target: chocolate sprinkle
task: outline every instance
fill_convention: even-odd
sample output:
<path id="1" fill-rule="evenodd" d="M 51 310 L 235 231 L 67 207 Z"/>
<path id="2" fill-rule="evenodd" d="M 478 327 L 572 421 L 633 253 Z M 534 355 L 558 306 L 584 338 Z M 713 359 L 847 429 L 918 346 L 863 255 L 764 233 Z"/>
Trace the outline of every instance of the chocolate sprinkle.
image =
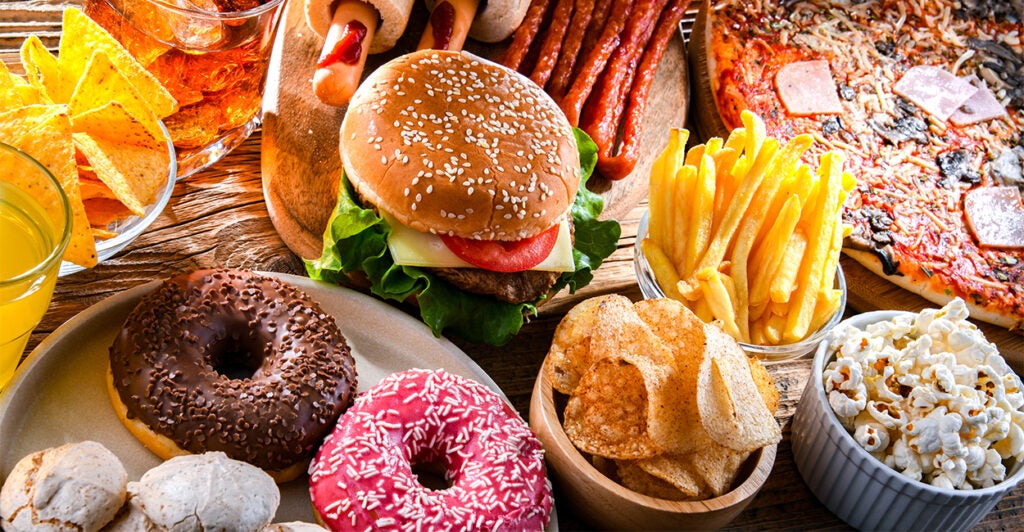
<path id="1" fill-rule="evenodd" d="M 283 469 L 311 458 L 316 448 L 351 402 L 356 388 L 356 373 L 349 347 L 331 315 L 296 287 L 274 278 L 238 270 L 204 270 L 168 279 L 157 289 L 143 297 L 129 317 L 109 350 L 113 382 L 131 418 L 138 418 L 158 434 L 164 435 L 189 452 L 223 451 L 230 457 L 271 471 Z"/>

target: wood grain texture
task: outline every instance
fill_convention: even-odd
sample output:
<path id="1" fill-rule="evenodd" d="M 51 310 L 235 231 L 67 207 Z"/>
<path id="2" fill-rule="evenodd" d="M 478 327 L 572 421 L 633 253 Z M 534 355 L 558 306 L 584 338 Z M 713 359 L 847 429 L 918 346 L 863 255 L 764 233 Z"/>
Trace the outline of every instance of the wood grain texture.
<path id="1" fill-rule="evenodd" d="M 338 132 L 345 110 L 321 104 L 312 93 L 311 80 L 323 40 L 307 27 L 301 2 L 292 2 L 286 10 L 271 60 L 270 75 L 264 101 L 264 135 L 263 174 L 265 195 L 272 222 L 288 246 L 303 258 L 314 258 L 321 254 L 321 237 L 334 206 L 341 167 Z M 632 174 L 615 182 L 598 177 L 592 178 L 587 187 L 606 198 L 605 218 L 618 218 L 625 215 L 647 196 L 647 177 L 651 164 L 666 142 L 669 127 L 684 127 L 689 103 L 688 72 L 683 38 L 677 34 L 664 54 L 652 88 L 645 117 L 642 155 Z M 387 60 L 415 49 L 427 15 L 418 3 L 404 36 L 390 52 L 368 57 L 365 75 Z M 485 45 L 469 40 L 466 49 L 483 57 L 496 58 L 502 49 L 502 45 Z"/>
<path id="2" fill-rule="evenodd" d="M 29 350 L 35 347 L 44 337 L 83 310 L 109 296 L 138 285 L 198 268 L 229 267 L 298 274 L 305 274 L 301 259 L 290 250 L 273 226 L 263 194 L 265 183 L 260 169 L 261 135 L 257 133 L 216 165 L 177 184 L 168 206 L 151 227 L 116 257 L 88 270 L 59 279 L 51 306 L 29 341 Z M 624 228 L 618 249 L 596 273 L 594 281 L 576 294 L 560 294 L 536 316 L 508 346 L 496 348 L 454 341 L 497 382 L 524 418 L 528 418 L 531 393 L 558 321 L 571 306 L 586 297 L 617 292 L 636 300 L 641 297 L 633 271 L 632 261 L 636 227 L 645 206 L 638 205 L 619 218 Z M 807 489 L 793 463 L 788 425 L 810 373 L 810 360 L 805 359 L 769 366 L 783 399 L 778 415 L 784 429 L 773 469 L 763 489 L 727 529 L 740 530 L 799 529 L 803 530 L 848 528 L 817 501 Z M 974 529 L 983 531 L 1024 529 L 1024 487 L 1017 487 Z M 561 531 L 590 529 L 571 508 L 560 485 L 555 485 Z M 13 13 L 31 19 L 33 8 L 61 2 L 20 2 L 1 5 L 3 21 Z M 10 40 L 16 49 L 24 34 Z"/>

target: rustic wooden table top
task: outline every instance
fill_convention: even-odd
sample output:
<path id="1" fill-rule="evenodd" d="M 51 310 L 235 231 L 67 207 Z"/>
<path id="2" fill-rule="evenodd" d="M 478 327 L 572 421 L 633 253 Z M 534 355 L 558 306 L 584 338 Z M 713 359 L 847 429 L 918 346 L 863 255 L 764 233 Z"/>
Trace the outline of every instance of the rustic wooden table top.
<path id="1" fill-rule="evenodd" d="M 170 203 L 151 227 L 115 257 L 94 268 L 64 277 L 58 282 L 50 308 L 31 337 L 26 353 L 66 321 L 95 303 L 135 286 L 198 268 L 227 267 L 306 275 L 302 261 L 286 247 L 270 222 L 263 195 L 260 164 L 261 135 L 258 131 L 236 150 L 210 168 L 176 184 Z M 619 220 L 624 228 L 618 249 L 597 272 L 591 285 L 573 295 L 561 293 L 506 346 L 499 348 L 469 344 L 452 339 L 491 376 L 526 419 L 533 384 L 558 322 L 572 305 L 584 298 L 607 293 L 621 293 L 633 299 L 642 298 L 634 274 L 632 258 L 637 224 L 645 206 L 639 205 Z M 794 464 L 788 425 L 810 372 L 809 358 L 770 366 L 783 400 L 777 416 L 784 428 L 774 470 L 760 494 L 730 526 L 739 529 L 791 529 L 848 528 L 809 493 Z M 17 48 L 26 33 L 40 33 L 56 44 L 60 21 L 58 1 L 35 0 L 27 2 L 0 3 L 0 50 Z M 1024 486 L 1017 487 L 977 526 L 976 530 L 1004 530 L 1024 528 Z M 560 530 L 587 529 L 568 500 L 557 496 Z"/>

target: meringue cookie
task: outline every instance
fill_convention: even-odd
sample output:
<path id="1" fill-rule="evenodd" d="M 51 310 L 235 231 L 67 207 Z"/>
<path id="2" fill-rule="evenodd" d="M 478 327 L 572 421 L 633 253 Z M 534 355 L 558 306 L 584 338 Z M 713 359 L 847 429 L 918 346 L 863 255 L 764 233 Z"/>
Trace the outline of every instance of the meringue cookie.
<path id="1" fill-rule="evenodd" d="M 48 449 L 31 454 L 21 459 L 14 468 L 0 491 L 0 526 L 10 532 L 22 531 L 71 530 L 96 531 L 112 520 L 125 501 L 126 496 L 127 472 L 118 458 L 99 442 L 85 441 Z"/>

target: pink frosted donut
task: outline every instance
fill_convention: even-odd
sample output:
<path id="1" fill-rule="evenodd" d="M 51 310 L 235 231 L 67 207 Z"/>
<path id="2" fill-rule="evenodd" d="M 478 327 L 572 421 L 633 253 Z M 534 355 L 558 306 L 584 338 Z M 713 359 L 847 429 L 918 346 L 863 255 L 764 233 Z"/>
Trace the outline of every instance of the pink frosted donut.
<path id="1" fill-rule="evenodd" d="M 391 530 L 541 530 L 546 526 L 552 506 L 551 486 L 547 479 L 541 443 L 519 415 L 499 396 L 480 383 L 441 371 L 410 370 L 390 375 L 358 398 L 323 444 L 310 467 L 310 493 L 320 522 L 332 530 L 386 529 Z M 423 486 L 412 469 L 423 465 L 443 468 L 449 488 L 437 491 Z"/>

